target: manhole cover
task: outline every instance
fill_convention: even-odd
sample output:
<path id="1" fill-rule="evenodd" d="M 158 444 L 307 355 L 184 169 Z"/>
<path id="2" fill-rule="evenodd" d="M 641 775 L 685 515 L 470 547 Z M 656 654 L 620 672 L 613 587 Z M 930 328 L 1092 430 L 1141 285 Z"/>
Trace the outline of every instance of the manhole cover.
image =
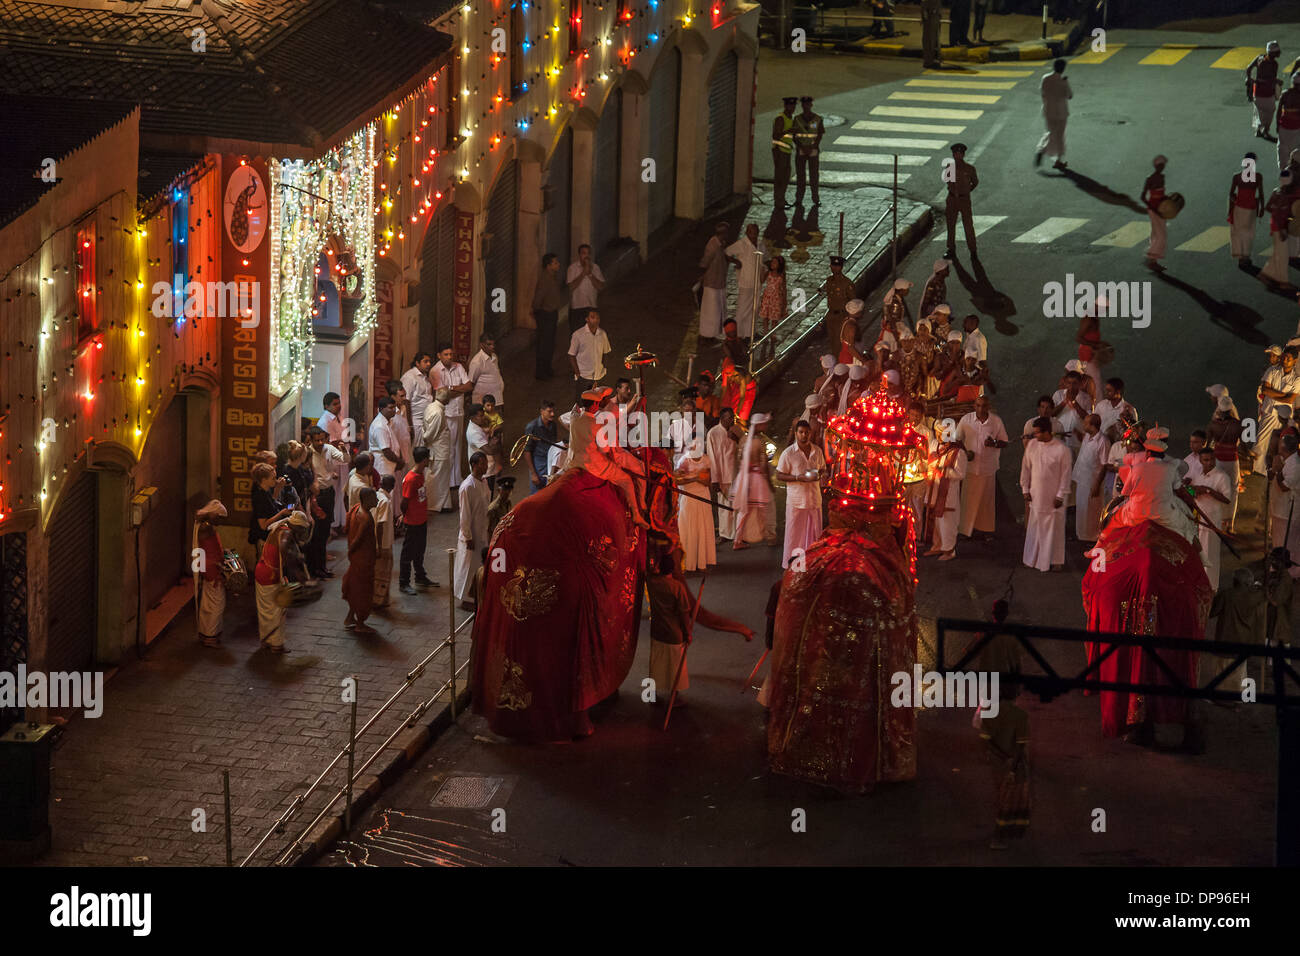
<path id="1" fill-rule="evenodd" d="M 845 117 L 834 115 L 823 115 L 822 119 L 824 127 L 835 127 L 844 125 L 846 121 Z"/>
<path id="2" fill-rule="evenodd" d="M 456 775 L 445 779 L 431 800 L 430 805 L 434 807 L 476 809 L 487 808 L 505 783 L 505 777 Z"/>

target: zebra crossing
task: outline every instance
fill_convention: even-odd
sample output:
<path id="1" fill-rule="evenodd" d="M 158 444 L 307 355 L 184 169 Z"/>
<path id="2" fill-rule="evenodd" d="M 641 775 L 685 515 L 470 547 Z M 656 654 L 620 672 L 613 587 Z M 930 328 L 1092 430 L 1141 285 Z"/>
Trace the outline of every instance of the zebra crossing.
<path id="1" fill-rule="evenodd" d="M 1008 230 L 1000 230 L 996 239 L 1021 244 L 1047 245 L 1069 236 L 1082 245 L 1128 249 L 1144 246 L 1150 235 L 1149 219 L 1133 220 L 1093 239 L 1088 238 L 1089 228 L 1108 228 L 1111 224 L 1084 218 L 1053 216 L 1032 225 L 1025 219 L 1010 221 L 1008 216 L 975 214 L 972 219 L 977 238 L 1006 222 Z M 1178 252 L 1219 254 L 1230 245 L 1230 226 L 1214 225 L 1189 236 L 1172 248 Z M 930 241 L 946 241 L 946 230 L 938 229 Z M 963 230 L 959 226 L 956 235 L 958 242 L 964 242 Z M 1260 248 L 1259 255 L 1268 256 L 1272 248 Z M 1009 229 L 1019 230 L 1014 234 L 1006 235 Z M 1268 240 L 1261 228 L 1258 235 Z"/>
<path id="2" fill-rule="evenodd" d="M 938 181 L 940 163 L 957 137 L 972 135 L 972 124 L 984 117 L 987 107 L 993 106 L 1019 83 L 1041 71 L 1029 67 L 1013 68 L 1000 64 L 995 68 L 958 73 L 929 69 L 888 94 L 882 104 L 872 107 L 866 119 L 861 119 L 823 145 L 821 157 L 821 182 L 838 185 L 890 185 L 894 181 L 893 164 L 897 154 L 899 186 L 923 172 Z M 932 171 L 921 169 L 933 161 Z"/>
<path id="3" fill-rule="evenodd" d="M 1184 66 L 1243 71 L 1256 57 L 1263 53 L 1263 44 L 1249 47 L 1232 47 L 1225 50 L 1221 47 L 1203 47 L 1193 44 L 1167 43 L 1153 49 L 1144 46 L 1130 48 L 1129 44 L 1108 42 L 1104 50 L 1098 51 L 1089 50 L 1069 59 L 1070 66 L 1087 66 L 1104 64 L 1119 56 L 1122 61 L 1137 55 L 1137 65 L 1159 67 Z"/>

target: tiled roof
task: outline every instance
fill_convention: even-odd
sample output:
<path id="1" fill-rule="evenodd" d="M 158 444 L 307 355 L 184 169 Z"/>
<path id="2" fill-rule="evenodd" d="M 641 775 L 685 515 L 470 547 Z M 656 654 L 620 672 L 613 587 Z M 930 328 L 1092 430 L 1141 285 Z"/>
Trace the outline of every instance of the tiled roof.
<path id="1" fill-rule="evenodd" d="M 59 161 L 84 144 L 120 122 L 134 110 L 136 104 L 104 100 L 93 102 L 46 97 L 14 96 L 0 94 L 0 121 L 2 125 L 0 152 L 0 226 L 6 225 L 35 203 L 51 185 L 40 178 L 39 174 L 46 159 L 54 160 L 54 177 L 59 178 Z"/>
<path id="2" fill-rule="evenodd" d="M 9 93 L 140 102 L 142 137 L 153 132 L 316 147 L 336 140 L 386 97 L 418 78 L 418 73 L 449 51 L 451 38 L 359 0 L 0 0 L 0 88 Z M 201 36 L 206 51 L 195 52 Z"/>

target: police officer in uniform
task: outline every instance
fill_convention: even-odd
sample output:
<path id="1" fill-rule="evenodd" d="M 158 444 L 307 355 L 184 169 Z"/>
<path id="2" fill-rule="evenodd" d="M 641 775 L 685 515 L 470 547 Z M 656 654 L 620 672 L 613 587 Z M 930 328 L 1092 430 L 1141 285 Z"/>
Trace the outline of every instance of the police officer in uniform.
<path id="1" fill-rule="evenodd" d="M 1256 137 L 1270 138 L 1270 130 L 1280 84 L 1278 76 L 1279 68 L 1280 44 L 1276 41 L 1269 41 L 1264 55 L 1257 56 L 1245 70 L 1248 98 L 1254 103 L 1256 114 L 1252 121 Z"/>
<path id="2" fill-rule="evenodd" d="M 948 192 L 946 203 L 947 242 L 946 259 L 955 259 L 955 233 L 957 219 L 960 214 L 966 240 L 972 259 L 977 258 L 976 241 L 972 215 L 971 193 L 979 184 L 976 168 L 964 160 L 967 147 L 964 143 L 954 143 L 951 148 L 954 162 L 950 168 L 952 173 L 945 170 Z"/>
<path id="3" fill-rule="evenodd" d="M 801 205 L 806 183 L 810 177 L 813 206 L 819 205 L 819 145 L 825 133 L 822 118 L 812 110 L 813 96 L 803 96 L 800 101 L 804 110 L 794 118 L 793 138 L 795 146 L 796 182 L 795 206 Z"/>
<path id="4" fill-rule="evenodd" d="M 939 0 L 921 0 L 920 11 L 922 26 L 923 67 L 928 68 L 937 68 L 941 65 L 939 36 L 940 32 L 942 11 Z"/>
<path id="5" fill-rule="evenodd" d="M 791 157 L 794 147 L 794 124 L 793 117 L 797 101 L 796 97 L 783 97 L 783 111 L 775 118 L 772 134 L 772 154 L 774 169 L 774 206 L 778 209 L 786 209 L 786 192 L 789 182 L 791 170 Z"/>
<path id="6" fill-rule="evenodd" d="M 848 302 L 857 297 L 854 283 L 841 271 L 846 261 L 843 257 L 835 255 L 830 257 L 831 273 L 823 285 L 822 290 L 825 294 L 828 309 L 825 321 L 826 334 L 834 350 L 838 348 L 841 325 L 847 316 L 846 306 Z"/>

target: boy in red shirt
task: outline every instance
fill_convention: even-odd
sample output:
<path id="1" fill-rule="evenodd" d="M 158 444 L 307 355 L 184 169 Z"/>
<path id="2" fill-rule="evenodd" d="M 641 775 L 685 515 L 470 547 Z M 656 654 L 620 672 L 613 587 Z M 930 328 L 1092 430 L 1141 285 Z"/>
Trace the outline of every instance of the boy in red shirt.
<path id="1" fill-rule="evenodd" d="M 412 452 L 413 466 L 403 479 L 401 494 L 402 517 L 407 530 L 404 537 L 400 556 L 399 575 L 399 591 L 404 594 L 416 594 L 416 587 L 423 589 L 440 586 L 437 582 L 428 578 L 423 563 L 427 539 L 427 508 L 425 479 L 429 458 L 429 448 L 418 445 Z M 415 572 L 415 588 L 411 584 L 412 566 Z"/>

